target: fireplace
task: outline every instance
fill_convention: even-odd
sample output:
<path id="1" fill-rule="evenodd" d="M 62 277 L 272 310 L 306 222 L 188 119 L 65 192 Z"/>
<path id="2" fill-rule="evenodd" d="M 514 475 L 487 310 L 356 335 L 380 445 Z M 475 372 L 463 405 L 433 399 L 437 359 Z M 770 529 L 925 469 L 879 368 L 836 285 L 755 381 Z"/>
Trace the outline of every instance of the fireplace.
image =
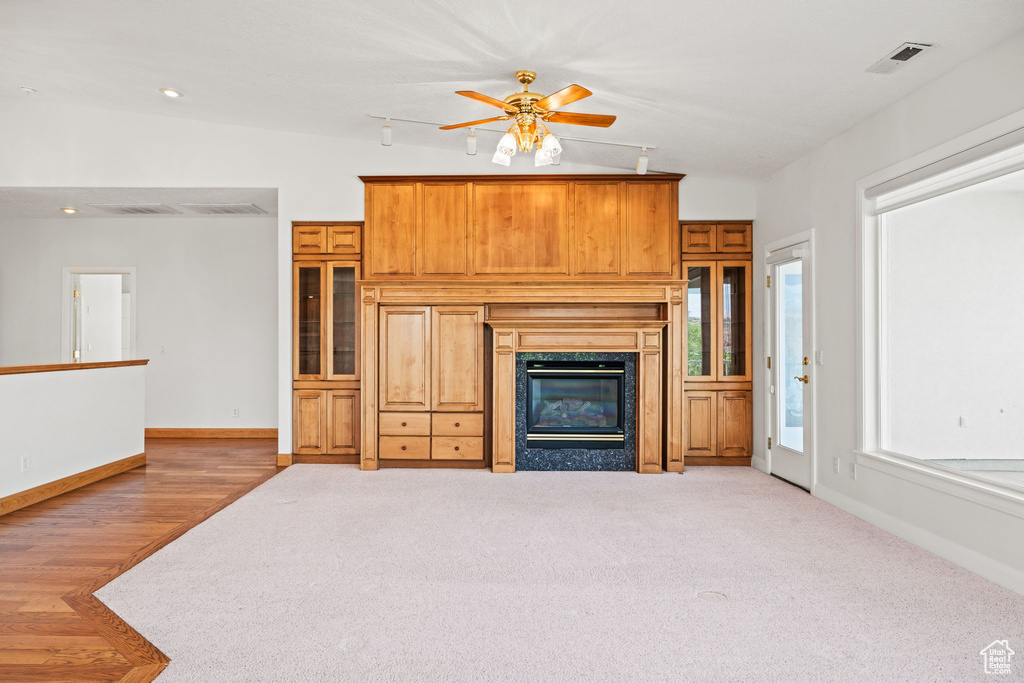
<path id="1" fill-rule="evenodd" d="M 625 363 L 621 361 L 559 361 L 531 360 L 526 362 L 527 386 L 526 407 L 526 439 L 528 448 L 548 448 L 623 449 L 624 385 Z"/>
<path id="2" fill-rule="evenodd" d="M 637 382 L 637 354 L 610 352 L 520 352 L 515 355 L 515 449 L 517 470 L 571 470 L 636 471 Z"/>

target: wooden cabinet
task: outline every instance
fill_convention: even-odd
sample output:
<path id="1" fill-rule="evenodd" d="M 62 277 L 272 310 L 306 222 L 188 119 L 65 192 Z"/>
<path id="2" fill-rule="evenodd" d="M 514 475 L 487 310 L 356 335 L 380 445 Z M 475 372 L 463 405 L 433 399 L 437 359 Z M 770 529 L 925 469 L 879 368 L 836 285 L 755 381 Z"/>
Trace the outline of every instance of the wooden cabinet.
<path id="1" fill-rule="evenodd" d="M 383 411 L 431 411 L 431 308 L 424 306 L 409 307 L 389 306 L 381 308 L 379 341 L 380 345 L 379 384 L 380 388 L 379 409 Z"/>
<path id="2" fill-rule="evenodd" d="M 689 458 L 741 458 L 746 465 L 752 453 L 751 391 L 737 391 L 723 390 L 719 391 L 685 391 L 685 424 L 686 444 L 684 455 Z M 700 460 L 695 464 L 715 464 L 717 463 Z"/>
<path id="3" fill-rule="evenodd" d="M 638 280 L 679 278 L 678 183 L 682 175 L 661 174 L 657 176 L 549 176 L 470 176 L 362 177 L 366 184 L 365 267 L 367 279 L 500 279 L 519 278 L 537 280 L 620 278 Z"/>
<path id="4" fill-rule="evenodd" d="M 719 222 L 703 222 L 681 223 L 682 243 L 682 252 L 684 260 L 690 257 L 700 258 L 704 255 L 722 254 L 735 259 L 737 254 L 752 254 L 752 223 L 748 221 Z"/>
<path id="5" fill-rule="evenodd" d="M 752 262 L 750 258 L 752 246 L 752 224 L 748 221 L 681 223 L 683 276 L 687 279 L 687 350 L 684 400 L 686 446 L 683 452 L 691 464 L 748 464 L 752 453 Z"/>
<path id="6" fill-rule="evenodd" d="M 362 239 L 362 225 L 358 223 L 293 223 L 293 377 L 295 384 L 293 403 L 293 453 L 300 456 L 353 456 L 360 451 L 360 335 L 356 284 L 361 278 L 360 254 Z"/>
<path id="7" fill-rule="evenodd" d="M 483 460 L 483 403 L 484 379 L 483 306 L 380 306 L 380 319 L 378 371 L 379 376 L 378 453 L 381 460 Z"/>
<path id="8" fill-rule="evenodd" d="M 478 306 L 436 306 L 432 309 L 431 332 L 431 408 L 435 411 L 477 412 L 483 410 L 484 369 L 483 320 L 483 308 Z"/>

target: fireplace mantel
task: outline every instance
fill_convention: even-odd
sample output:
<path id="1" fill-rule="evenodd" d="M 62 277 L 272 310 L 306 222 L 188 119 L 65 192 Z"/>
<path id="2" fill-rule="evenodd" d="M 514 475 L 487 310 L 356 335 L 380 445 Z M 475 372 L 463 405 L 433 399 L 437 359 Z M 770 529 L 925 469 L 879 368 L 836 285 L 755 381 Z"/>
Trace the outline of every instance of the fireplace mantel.
<path id="1" fill-rule="evenodd" d="M 637 471 L 643 473 L 683 470 L 683 383 L 686 353 L 684 308 L 685 281 L 573 282 L 374 281 L 360 281 L 362 313 L 363 383 L 363 410 L 361 468 L 373 470 L 380 466 L 378 446 L 379 384 L 381 307 L 475 306 L 484 313 L 480 323 L 491 329 L 490 353 L 485 356 L 483 348 L 471 351 L 483 358 L 490 386 L 485 388 L 491 398 L 485 444 L 493 472 L 515 472 L 515 353 L 545 351 L 629 352 L 637 354 Z"/>

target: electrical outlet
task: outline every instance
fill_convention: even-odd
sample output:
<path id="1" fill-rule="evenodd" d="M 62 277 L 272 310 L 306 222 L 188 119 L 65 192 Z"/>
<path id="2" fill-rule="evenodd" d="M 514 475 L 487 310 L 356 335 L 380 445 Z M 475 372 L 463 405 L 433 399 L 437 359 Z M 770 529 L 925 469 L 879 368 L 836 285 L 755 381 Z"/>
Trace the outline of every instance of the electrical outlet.
<path id="1" fill-rule="evenodd" d="M 838 456 L 834 456 L 833 459 L 833 470 L 835 474 L 840 474 L 840 460 Z"/>
<path id="2" fill-rule="evenodd" d="M 238 418 L 240 414 L 239 408 L 236 407 L 232 409 L 232 418 Z"/>
<path id="3" fill-rule="evenodd" d="M 968 425 L 968 420 L 966 416 L 960 416 L 959 419 L 959 426 L 962 428 L 966 428 Z"/>
<path id="4" fill-rule="evenodd" d="M 21 473 L 25 473 L 29 471 L 29 456 L 23 455 L 21 458 L 20 467 Z"/>
<path id="5" fill-rule="evenodd" d="M 160 354 L 165 354 L 167 353 L 165 344 L 160 344 L 159 350 Z"/>
<path id="6" fill-rule="evenodd" d="M 856 480 L 856 463 L 852 462 L 849 465 L 849 475 L 851 479 Z"/>

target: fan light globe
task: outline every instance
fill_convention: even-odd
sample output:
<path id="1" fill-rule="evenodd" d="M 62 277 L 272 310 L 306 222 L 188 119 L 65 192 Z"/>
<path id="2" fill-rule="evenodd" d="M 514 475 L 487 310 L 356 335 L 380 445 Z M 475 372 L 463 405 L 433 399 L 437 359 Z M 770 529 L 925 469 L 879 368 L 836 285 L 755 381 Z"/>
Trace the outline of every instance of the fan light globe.
<path id="1" fill-rule="evenodd" d="M 560 143 L 554 135 L 550 134 L 545 136 L 542 145 L 542 149 L 548 156 L 553 157 L 561 154 L 562 149 Z"/>
<path id="2" fill-rule="evenodd" d="M 510 131 L 502 137 L 499 142 L 494 156 L 491 160 L 495 163 L 506 166 L 510 166 L 510 159 L 516 152 L 516 146 L 517 144 L 515 136 Z"/>

